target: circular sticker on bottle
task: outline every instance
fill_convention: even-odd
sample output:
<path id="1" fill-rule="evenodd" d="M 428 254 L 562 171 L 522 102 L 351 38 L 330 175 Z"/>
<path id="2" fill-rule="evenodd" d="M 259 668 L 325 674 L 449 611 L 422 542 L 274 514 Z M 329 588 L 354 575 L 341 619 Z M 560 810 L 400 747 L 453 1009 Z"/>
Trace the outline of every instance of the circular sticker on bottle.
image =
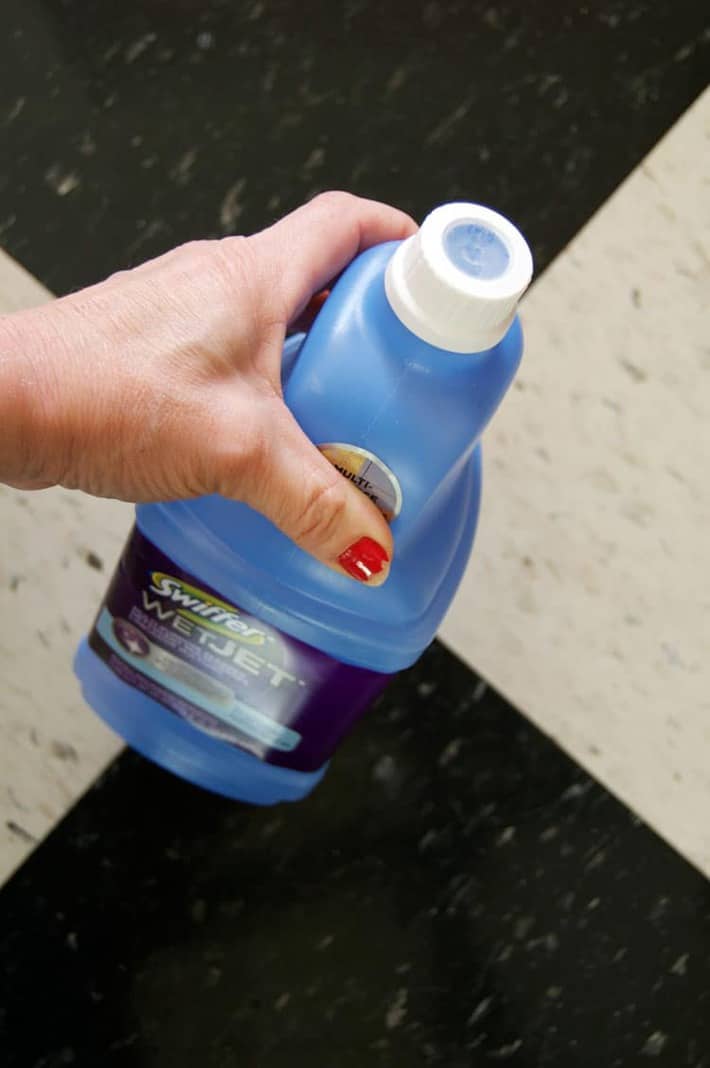
<path id="1" fill-rule="evenodd" d="M 374 454 L 357 446 L 341 443 L 326 443 L 319 446 L 320 450 L 338 471 L 373 501 L 388 522 L 395 518 L 399 514 L 402 504 L 402 494 L 398 480 L 392 471 Z"/>

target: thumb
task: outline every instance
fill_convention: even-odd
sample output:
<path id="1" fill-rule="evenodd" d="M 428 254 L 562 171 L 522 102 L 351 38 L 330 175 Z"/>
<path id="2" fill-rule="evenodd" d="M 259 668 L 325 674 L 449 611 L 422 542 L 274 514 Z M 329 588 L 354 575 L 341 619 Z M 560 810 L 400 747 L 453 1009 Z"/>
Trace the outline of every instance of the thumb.
<path id="1" fill-rule="evenodd" d="M 311 443 L 281 400 L 275 398 L 268 434 L 263 437 L 262 454 L 256 466 L 258 474 L 240 494 L 241 499 L 268 518 L 301 548 L 335 570 L 370 586 L 379 586 L 386 580 L 393 553 L 393 542 L 389 526 L 374 504 L 341 475 Z"/>

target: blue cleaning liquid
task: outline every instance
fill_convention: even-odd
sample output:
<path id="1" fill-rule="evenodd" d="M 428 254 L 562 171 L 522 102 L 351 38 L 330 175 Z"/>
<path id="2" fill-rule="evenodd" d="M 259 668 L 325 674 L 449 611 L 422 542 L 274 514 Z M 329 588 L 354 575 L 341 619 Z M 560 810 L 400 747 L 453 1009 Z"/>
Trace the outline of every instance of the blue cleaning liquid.
<path id="1" fill-rule="evenodd" d="M 133 747 L 161 765 L 199 785 L 234 798 L 262 804 L 302 798 L 318 783 L 336 746 L 394 674 L 412 664 L 433 639 L 461 579 L 473 543 L 481 489 L 480 437 L 510 384 L 522 355 L 522 332 L 516 317 L 493 346 L 476 352 L 448 352 L 415 334 L 395 311 L 386 291 L 385 274 L 400 243 L 389 243 L 362 253 L 341 277 L 310 330 L 286 341 L 283 365 L 284 397 L 306 434 L 342 472 L 371 497 L 391 522 L 396 551 L 387 583 L 373 590 L 332 571 L 296 547 L 269 521 L 245 505 L 219 497 L 138 506 L 134 528 L 90 634 L 78 650 L 75 666 L 87 702 Z M 453 270 L 480 283 L 506 274 L 512 252 L 504 237 L 475 221 L 447 229 L 437 248 Z"/>

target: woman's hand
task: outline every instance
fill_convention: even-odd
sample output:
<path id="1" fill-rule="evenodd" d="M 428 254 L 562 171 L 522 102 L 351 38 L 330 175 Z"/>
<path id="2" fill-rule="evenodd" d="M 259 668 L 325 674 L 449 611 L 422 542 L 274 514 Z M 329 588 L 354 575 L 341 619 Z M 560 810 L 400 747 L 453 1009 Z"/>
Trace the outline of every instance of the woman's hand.
<path id="1" fill-rule="evenodd" d="M 216 493 L 243 501 L 262 512 L 300 546 L 330 566 L 375 585 L 386 579 L 393 548 L 389 528 L 375 507 L 330 465 L 306 438 L 283 402 L 280 383 L 281 350 L 287 327 L 302 314 L 309 301 L 362 250 L 377 243 L 406 237 L 416 229 L 412 219 L 395 209 L 343 193 L 327 193 L 257 235 L 189 243 L 143 265 L 43 307 L 0 319 L 0 480 L 30 489 L 58 484 L 96 495 L 135 501 L 160 501 Z"/>

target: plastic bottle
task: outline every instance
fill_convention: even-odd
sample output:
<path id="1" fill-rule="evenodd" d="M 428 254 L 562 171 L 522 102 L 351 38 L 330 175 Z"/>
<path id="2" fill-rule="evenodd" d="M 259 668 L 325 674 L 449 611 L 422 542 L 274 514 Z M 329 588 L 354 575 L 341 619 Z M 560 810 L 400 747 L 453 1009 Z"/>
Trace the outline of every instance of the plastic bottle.
<path id="1" fill-rule="evenodd" d="M 522 333 L 514 310 L 533 273 L 530 252 L 518 230 L 498 213 L 473 204 L 448 204 L 431 213 L 415 237 L 373 248 L 358 257 L 338 281 L 308 334 L 288 339 L 284 352 L 284 396 L 307 435 L 391 520 L 396 551 L 387 583 L 372 589 L 334 572 L 294 546 L 271 523 L 245 505 L 218 497 L 139 506 L 134 528 L 89 637 L 78 649 L 75 665 L 87 701 L 134 749 L 190 781 L 233 798 L 265 804 L 305 797 L 319 781 L 336 746 L 394 673 L 412 664 L 431 642 L 459 583 L 471 549 L 478 515 L 481 474 L 480 436 L 511 382 L 522 354 Z"/>

